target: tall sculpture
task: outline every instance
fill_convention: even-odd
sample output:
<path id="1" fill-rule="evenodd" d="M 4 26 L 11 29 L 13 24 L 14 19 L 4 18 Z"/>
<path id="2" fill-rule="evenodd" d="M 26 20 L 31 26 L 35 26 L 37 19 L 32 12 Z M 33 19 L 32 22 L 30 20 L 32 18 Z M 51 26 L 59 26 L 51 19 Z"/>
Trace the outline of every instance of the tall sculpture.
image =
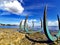
<path id="1" fill-rule="evenodd" d="M 59 36 L 60 38 L 60 19 L 58 15 L 57 14 L 58 21 L 58 25 L 59 29 L 57 34 L 53 36 L 51 34 L 48 28 L 48 27 L 47 23 L 48 25 L 47 20 L 47 6 L 45 6 L 44 10 L 43 23 L 43 29 L 46 36 L 50 42 L 52 42 L 56 41 Z M 34 33 L 34 31 L 29 31 L 29 30 L 26 25 L 27 25 L 27 21 L 28 17 L 27 15 L 24 23 L 24 29 L 26 33 Z M 37 32 L 41 32 L 39 31 L 41 30 L 37 31 Z M 33 26 L 34 28 L 34 23 Z M 35 41 L 37 42 L 36 39 Z M 42 24 L 42 22 L 40 23 Z M 42 27 L 42 25 L 40 26 Z M 27 35 L 26 37 L 28 37 Z M 33 38 L 32 40 L 34 40 Z"/>
<path id="2" fill-rule="evenodd" d="M 42 23 L 42 19 L 40 19 L 41 23 L 41 26 L 40 26 L 42 30 L 43 24 Z"/>
<path id="3" fill-rule="evenodd" d="M 22 24 L 23 21 L 21 21 L 19 25 L 19 27 L 18 31 L 20 32 L 24 31 L 24 26 Z"/>
<path id="4" fill-rule="evenodd" d="M 32 21 L 32 29 L 34 29 L 34 21 Z"/>
<path id="5" fill-rule="evenodd" d="M 46 16 L 47 12 L 46 14 L 47 8 L 47 6 L 45 6 L 44 13 L 43 22 L 43 26 L 45 34 L 48 39 L 48 40 L 53 41 L 57 40 L 57 38 L 52 36 L 49 31 L 47 24 L 48 24 L 47 21 Z"/>
<path id="6" fill-rule="evenodd" d="M 22 28 L 22 22 L 21 20 L 19 27 L 21 30 Z"/>
<path id="7" fill-rule="evenodd" d="M 58 15 L 57 14 L 58 22 L 59 28 L 60 30 L 60 19 Z"/>
<path id="8" fill-rule="evenodd" d="M 46 14 L 47 10 L 47 6 L 45 6 L 44 12 L 43 23 L 43 29 L 47 38 L 48 38 L 49 42 L 53 42 L 57 40 L 58 37 L 60 37 L 60 21 L 59 16 L 57 16 L 58 20 L 59 29 L 57 34 L 54 36 L 51 35 L 47 25 L 48 23 L 47 22 L 47 18 L 46 20 L 47 12 Z M 26 35 L 27 38 L 35 42 L 41 42 L 30 38 L 27 36 Z"/>
<path id="9" fill-rule="evenodd" d="M 25 32 L 28 32 L 27 23 L 28 15 L 27 15 L 24 22 L 24 28 Z"/>
<path id="10" fill-rule="evenodd" d="M 30 31 L 27 27 L 27 23 L 28 15 L 27 15 L 24 22 L 24 29 L 26 33 L 31 33 L 40 32 L 42 30 L 33 31 L 33 29 L 31 30 Z M 33 23 L 33 27 L 31 28 L 34 28 L 34 21 Z"/>

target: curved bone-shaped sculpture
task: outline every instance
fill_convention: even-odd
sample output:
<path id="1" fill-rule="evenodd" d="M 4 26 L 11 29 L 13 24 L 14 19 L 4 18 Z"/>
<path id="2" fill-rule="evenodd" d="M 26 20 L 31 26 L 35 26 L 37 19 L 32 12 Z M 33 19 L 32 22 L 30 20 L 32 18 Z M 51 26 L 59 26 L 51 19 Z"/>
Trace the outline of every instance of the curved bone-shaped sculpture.
<path id="1" fill-rule="evenodd" d="M 27 22 L 28 16 L 27 14 L 24 24 L 24 29 L 26 33 L 31 33 L 40 32 L 42 30 L 35 31 L 31 30 L 30 32 L 29 29 L 27 27 Z M 34 28 L 34 23 L 33 26 Z"/>
<path id="2" fill-rule="evenodd" d="M 44 31 L 47 38 L 51 41 L 56 41 L 57 39 L 58 38 L 55 38 L 60 36 L 60 28 L 59 31 L 56 36 L 57 37 L 54 37 L 50 34 L 47 24 L 46 16 L 47 6 L 45 6 L 44 13 L 43 24 Z M 59 18 L 58 17 L 58 19 L 59 19 Z M 58 21 L 59 23 L 59 20 Z"/>
<path id="3" fill-rule="evenodd" d="M 27 15 L 25 20 L 24 23 L 24 28 L 25 32 L 28 32 L 28 28 L 25 27 L 27 27 L 27 23 L 28 15 Z"/>
<path id="4" fill-rule="evenodd" d="M 57 40 L 57 38 L 52 36 L 49 31 L 48 28 L 47 23 L 48 25 L 46 18 L 46 16 L 47 6 L 45 6 L 44 13 L 43 22 L 43 26 L 45 34 L 48 39 L 48 40 L 53 41 Z"/>
<path id="5" fill-rule="evenodd" d="M 20 31 L 24 31 L 24 28 L 22 24 L 22 20 L 19 25 L 19 29 L 16 31 L 22 32 Z"/>
<path id="6" fill-rule="evenodd" d="M 57 16 L 58 20 L 59 30 L 56 36 L 57 38 L 60 37 L 60 20 L 58 14 Z"/>
<path id="7" fill-rule="evenodd" d="M 59 28 L 60 30 L 60 19 L 58 15 L 57 16 L 58 19 L 59 23 L 58 21 Z"/>
<path id="8" fill-rule="evenodd" d="M 41 30 L 43 26 L 42 23 L 42 19 L 40 19 L 41 23 Z"/>
<path id="9" fill-rule="evenodd" d="M 50 42 L 56 41 L 59 36 L 60 38 L 60 22 L 59 15 L 58 17 L 57 15 L 58 19 L 59 30 L 56 36 L 52 36 L 49 31 L 47 24 L 46 16 L 47 6 L 45 6 L 44 13 L 43 24 L 43 28 L 46 36 Z M 30 39 L 35 42 L 39 42 L 39 41 L 29 38 L 26 34 L 26 36 L 29 40 Z"/>
<path id="10" fill-rule="evenodd" d="M 32 21 L 32 29 L 34 29 L 34 21 Z"/>
<path id="11" fill-rule="evenodd" d="M 22 24 L 23 21 L 21 21 L 19 27 L 19 29 L 24 30 L 24 26 Z"/>
<path id="12" fill-rule="evenodd" d="M 22 29 L 22 22 L 21 20 L 19 27 L 19 29 Z"/>

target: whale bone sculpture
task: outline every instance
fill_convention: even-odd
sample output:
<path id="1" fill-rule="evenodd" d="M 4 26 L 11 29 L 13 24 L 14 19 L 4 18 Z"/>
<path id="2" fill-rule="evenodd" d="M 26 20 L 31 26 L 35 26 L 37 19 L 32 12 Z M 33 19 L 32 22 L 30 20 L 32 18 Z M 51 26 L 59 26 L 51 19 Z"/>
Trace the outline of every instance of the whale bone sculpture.
<path id="1" fill-rule="evenodd" d="M 29 29 L 27 27 L 27 23 L 28 15 L 27 15 L 25 20 L 24 23 L 24 29 L 26 33 L 33 33 L 43 31 L 41 30 L 36 31 L 30 30 L 29 32 Z M 40 18 L 41 22 L 41 28 L 42 26 L 42 20 Z M 32 30 L 34 27 L 34 21 L 33 23 Z"/>
<path id="2" fill-rule="evenodd" d="M 54 36 L 51 35 L 47 25 L 47 21 L 46 16 L 47 6 L 45 6 L 44 12 L 43 23 L 43 28 L 46 36 L 50 42 L 52 42 L 56 41 L 59 36 L 60 38 L 60 20 L 58 15 L 57 15 L 59 28 L 58 33 Z M 30 40 L 34 41 L 35 42 L 41 42 L 30 38 L 26 35 L 26 37 Z"/>

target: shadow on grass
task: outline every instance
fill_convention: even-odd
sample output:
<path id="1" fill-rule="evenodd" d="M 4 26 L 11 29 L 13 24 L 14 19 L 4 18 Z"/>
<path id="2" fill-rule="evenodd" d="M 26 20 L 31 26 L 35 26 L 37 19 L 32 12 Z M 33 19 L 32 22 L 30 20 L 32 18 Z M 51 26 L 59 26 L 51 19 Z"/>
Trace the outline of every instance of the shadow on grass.
<path id="1" fill-rule="evenodd" d="M 44 41 L 46 40 L 40 41 L 39 41 L 32 39 L 26 35 L 25 36 L 29 41 L 39 43 L 48 43 L 46 44 L 51 43 L 53 42 L 49 40 Z"/>

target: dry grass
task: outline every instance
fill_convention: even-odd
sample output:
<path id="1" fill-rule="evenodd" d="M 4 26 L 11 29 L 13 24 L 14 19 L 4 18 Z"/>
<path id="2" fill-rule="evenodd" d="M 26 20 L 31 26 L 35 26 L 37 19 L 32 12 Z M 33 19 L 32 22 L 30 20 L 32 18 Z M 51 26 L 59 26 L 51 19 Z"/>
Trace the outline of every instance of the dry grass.
<path id="1" fill-rule="evenodd" d="M 22 39 L 25 38 L 25 34 L 22 34 L 16 31 L 14 31 L 11 29 L 0 29 L 0 45 L 19 45 Z"/>
<path id="2" fill-rule="evenodd" d="M 60 45 L 60 43 L 55 42 L 53 43 L 48 44 L 50 43 L 46 44 L 48 43 L 40 43 L 32 42 L 25 37 L 25 34 L 21 33 L 20 33 L 16 31 L 18 29 L 4 29 L 0 28 L 0 45 Z M 42 34 L 37 32 L 37 33 L 27 35 L 31 38 L 37 40 L 47 40 L 46 36 L 44 35 L 46 34 Z"/>

